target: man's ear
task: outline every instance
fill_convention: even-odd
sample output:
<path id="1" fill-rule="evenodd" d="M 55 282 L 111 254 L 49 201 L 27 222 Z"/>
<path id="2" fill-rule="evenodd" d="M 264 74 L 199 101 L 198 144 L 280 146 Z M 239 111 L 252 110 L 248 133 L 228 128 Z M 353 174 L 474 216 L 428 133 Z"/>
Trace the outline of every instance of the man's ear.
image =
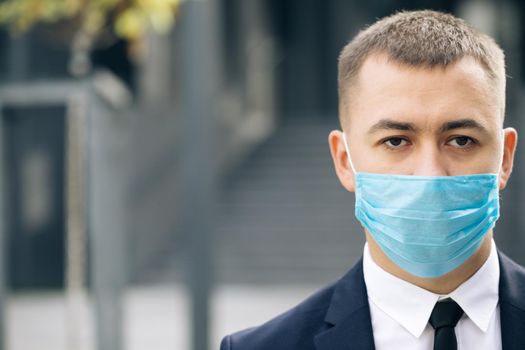
<path id="1" fill-rule="evenodd" d="M 345 147 L 343 137 L 343 132 L 338 130 L 334 130 L 330 132 L 328 139 L 329 146 L 335 169 L 338 178 L 343 187 L 347 190 L 351 192 L 355 192 L 355 187 L 354 174 L 350 166 L 348 156 Z"/>
<path id="2" fill-rule="evenodd" d="M 518 137 L 517 132 L 514 128 L 504 128 L 504 151 L 503 157 L 502 164 L 499 176 L 499 189 L 501 190 L 505 188 L 512 172 L 514 160 L 515 152 L 517 144 Z"/>

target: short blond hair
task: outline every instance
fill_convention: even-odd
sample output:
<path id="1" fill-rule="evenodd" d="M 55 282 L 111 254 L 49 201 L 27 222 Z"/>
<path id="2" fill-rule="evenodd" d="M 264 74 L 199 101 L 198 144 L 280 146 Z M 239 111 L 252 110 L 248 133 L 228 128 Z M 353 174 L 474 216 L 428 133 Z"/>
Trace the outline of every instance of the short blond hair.
<path id="1" fill-rule="evenodd" d="M 403 11 L 381 19 L 357 34 L 342 50 L 339 57 L 338 75 L 339 114 L 342 119 L 349 97 L 349 89 L 354 82 L 366 58 L 373 54 L 383 53 L 396 62 L 406 65 L 426 68 L 445 67 L 464 57 L 471 57 L 480 63 L 489 78 L 496 87 L 496 92 L 502 100 L 501 117 L 503 118 L 505 107 L 505 67 L 503 51 L 491 37 L 479 31 L 461 19 L 449 14 L 428 10 L 419 11 Z"/>

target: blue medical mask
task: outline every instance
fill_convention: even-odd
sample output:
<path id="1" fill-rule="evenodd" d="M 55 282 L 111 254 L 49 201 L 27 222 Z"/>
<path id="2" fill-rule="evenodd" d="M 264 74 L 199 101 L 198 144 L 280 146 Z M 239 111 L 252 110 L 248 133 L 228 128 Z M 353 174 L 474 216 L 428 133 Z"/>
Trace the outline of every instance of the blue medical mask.
<path id="1" fill-rule="evenodd" d="M 481 174 L 457 176 L 420 176 L 381 174 L 356 172 L 351 159 L 346 137 L 343 132 L 344 141 L 350 164 L 355 176 L 355 215 L 362 225 L 372 236 L 384 253 L 396 264 L 407 272 L 420 277 L 435 277 L 443 275 L 457 268 L 477 251 L 486 233 L 493 228 L 499 216 L 498 174 Z"/>

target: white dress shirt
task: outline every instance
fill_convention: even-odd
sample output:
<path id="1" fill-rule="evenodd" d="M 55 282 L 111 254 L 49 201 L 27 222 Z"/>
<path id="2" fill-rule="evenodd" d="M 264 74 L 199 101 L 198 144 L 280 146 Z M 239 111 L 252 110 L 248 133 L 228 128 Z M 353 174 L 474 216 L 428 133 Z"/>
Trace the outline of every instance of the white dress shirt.
<path id="1" fill-rule="evenodd" d="M 374 339 L 376 350 L 394 349 L 413 350 L 432 350 L 434 341 L 434 331 L 428 321 L 435 304 L 441 299 L 450 297 L 460 305 L 464 312 L 455 329 L 459 350 L 473 349 L 478 350 L 501 350 L 500 312 L 498 302 L 498 294 L 500 270 L 495 243 L 492 241 L 491 251 L 488 259 L 474 275 L 448 295 L 442 295 L 436 294 L 409 283 L 386 272 L 373 261 L 367 244 L 365 244 L 363 261 L 364 277 L 368 294 Z"/>

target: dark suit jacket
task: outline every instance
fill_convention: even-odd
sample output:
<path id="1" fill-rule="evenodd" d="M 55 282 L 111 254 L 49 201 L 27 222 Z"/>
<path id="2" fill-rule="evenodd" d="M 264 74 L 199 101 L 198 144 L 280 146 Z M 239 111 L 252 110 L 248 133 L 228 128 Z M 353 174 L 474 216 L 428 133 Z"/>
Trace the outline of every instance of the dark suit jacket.
<path id="1" fill-rule="evenodd" d="M 262 325 L 225 337 L 221 344 L 221 350 L 358 350 L 375 349 L 367 293 L 363 275 L 362 260 L 360 260 L 343 278 L 315 294 L 294 308 Z M 501 319 L 502 341 L 503 350 L 525 350 L 525 269 L 499 252 L 500 269 L 499 302 Z"/>

